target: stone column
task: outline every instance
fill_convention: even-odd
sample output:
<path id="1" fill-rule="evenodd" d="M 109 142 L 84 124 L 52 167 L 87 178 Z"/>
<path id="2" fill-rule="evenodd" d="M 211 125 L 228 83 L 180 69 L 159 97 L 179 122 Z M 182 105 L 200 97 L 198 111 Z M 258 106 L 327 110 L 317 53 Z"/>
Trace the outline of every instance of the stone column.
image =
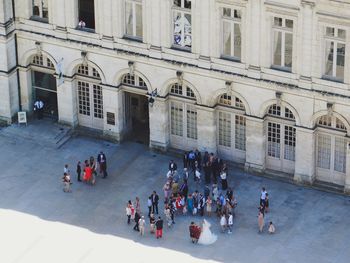
<path id="1" fill-rule="evenodd" d="M 314 131 L 306 128 L 300 127 L 296 127 L 296 137 L 295 160 L 295 169 L 294 180 L 299 183 L 312 184 L 315 178 L 315 144 Z"/>
<path id="2" fill-rule="evenodd" d="M 264 172 L 265 168 L 266 158 L 266 136 L 264 127 L 264 120 L 262 119 L 252 117 L 248 116 L 246 119 L 246 158 L 245 169 L 249 171 L 250 170 L 258 172 Z"/>
<path id="3" fill-rule="evenodd" d="M 198 146 L 200 151 L 208 151 L 209 153 L 214 152 L 212 153 L 217 153 L 217 140 L 216 135 L 217 131 L 216 124 L 216 113 L 215 109 L 207 107 L 197 105 L 196 110 L 197 108 L 197 119 L 198 141 Z"/>
<path id="4" fill-rule="evenodd" d="M 346 174 L 345 185 L 344 189 L 345 193 L 350 195 L 350 142 L 349 140 L 347 144 L 346 155 Z"/>
<path id="5" fill-rule="evenodd" d="M 147 39 L 144 36 L 144 42 L 148 42 L 151 43 L 150 52 L 150 56 L 155 58 L 159 58 L 160 59 L 162 57 L 161 52 L 161 33 L 163 25 L 162 26 L 161 15 L 161 6 L 163 1 L 159 0 L 154 0 L 150 1 L 146 1 L 146 8 L 147 6 L 145 20 L 143 21 L 144 25 L 146 22 L 146 32 Z"/>
<path id="6" fill-rule="evenodd" d="M 122 141 L 122 133 L 124 124 L 123 98 L 123 93 L 118 89 L 113 88 L 104 86 L 103 89 L 103 100 L 104 122 L 104 134 L 116 141 Z M 108 123 L 107 116 L 109 115 L 114 116 L 114 125 L 112 122 Z"/>
<path id="7" fill-rule="evenodd" d="M 59 120 L 60 123 L 68 125 L 74 127 L 78 125 L 77 98 L 76 88 L 72 79 L 68 79 L 66 78 L 64 82 L 64 83 L 57 87 L 58 112 Z"/>
<path id="8" fill-rule="evenodd" d="M 51 11 L 53 12 L 49 13 L 49 20 L 54 24 L 60 29 L 64 29 L 66 26 L 66 11 L 65 1 L 59 0 L 56 0 L 49 2 L 49 12 Z"/>
<path id="9" fill-rule="evenodd" d="M 76 28 L 78 24 L 79 20 L 78 15 L 78 1 L 67 0 L 63 0 L 65 1 L 65 8 L 66 22 L 66 26 L 70 28 Z"/>
<path id="10" fill-rule="evenodd" d="M 249 64 L 249 68 L 255 71 L 260 70 L 260 58 L 261 54 L 260 50 L 261 42 L 260 36 L 261 28 L 261 10 L 263 1 L 259 0 L 252 0 L 247 3 L 251 3 L 248 7 L 248 12 L 247 16 L 249 20 L 248 22 L 249 26 L 248 25 L 249 33 L 249 40 L 245 42 L 249 44 L 247 54 L 249 54 L 247 60 Z"/>
<path id="11" fill-rule="evenodd" d="M 313 63 L 312 59 L 313 47 L 312 42 L 314 30 L 313 25 L 313 9 L 316 3 L 312 0 L 302 0 L 302 10 L 301 8 L 302 14 L 301 19 L 302 27 L 301 25 L 302 30 L 301 41 L 302 48 L 301 49 L 301 56 L 299 56 L 299 62 L 301 75 L 301 79 L 307 81 L 311 81 L 312 69 L 312 63 Z"/>
<path id="12" fill-rule="evenodd" d="M 22 110 L 32 114 L 33 110 L 33 103 L 34 105 L 33 97 L 33 93 L 31 77 L 31 72 L 30 68 L 19 68 L 20 83 L 21 93 L 21 102 Z"/>
<path id="13" fill-rule="evenodd" d="M 169 110 L 168 101 L 163 98 L 155 98 L 155 101 L 152 107 L 149 105 L 149 111 L 150 133 L 150 148 L 158 150 L 165 151 L 168 149 L 170 141 L 169 118 Z"/>

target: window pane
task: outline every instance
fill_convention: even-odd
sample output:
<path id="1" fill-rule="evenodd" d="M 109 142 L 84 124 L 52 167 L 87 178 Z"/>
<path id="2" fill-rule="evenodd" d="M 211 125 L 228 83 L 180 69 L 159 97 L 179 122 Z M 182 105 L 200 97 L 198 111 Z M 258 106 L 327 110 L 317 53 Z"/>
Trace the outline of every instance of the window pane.
<path id="1" fill-rule="evenodd" d="M 235 148 L 240 150 L 245 151 L 246 149 L 246 121 L 244 116 L 235 115 Z"/>
<path id="2" fill-rule="evenodd" d="M 191 1 L 189 0 L 184 0 L 184 8 L 192 9 L 191 8 Z"/>
<path id="3" fill-rule="evenodd" d="M 231 23 L 226 21 L 223 21 L 223 54 L 226 55 L 231 56 Z"/>
<path id="4" fill-rule="evenodd" d="M 286 27 L 289 28 L 293 28 L 293 20 L 287 19 L 286 18 L 285 24 L 286 22 Z"/>
<path id="5" fill-rule="evenodd" d="M 40 16 L 40 4 L 41 0 L 33 0 L 33 15 L 36 16 Z"/>
<path id="6" fill-rule="evenodd" d="M 334 37 L 335 35 L 335 29 L 331 27 L 326 27 L 326 36 Z"/>
<path id="7" fill-rule="evenodd" d="M 334 170 L 343 173 L 345 173 L 346 169 L 346 143 L 344 139 L 345 138 L 335 138 L 335 149 L 334 156 L 335 154 L 334 161 Z"/>
<path id="8" fill-rule="evenodd" d="M 185 46 L 191 47 L 192 43 L 191 30 L 191 15 L 189 14 L 185 14 L 184 18 L 184 40 Z"/>
<path id="9" fill-rule="evenodd" d="M 90 116 L 90 95 L 89 84 L 85 82 L 79 81 L 78 82 L 78 98 L 79 110 L 79 114 Z"/>
<path id="10" fill-rule="evenodd" d="M 275 26 L 279 26 L 282 27 L 282 20 L 283 22 L 282 18 L 274 17 L 274 24 Z"/>
<path id="11" fill-rule="evenodd" d="M 181 7 L 181 0 L 174 0 L 174 5 L 180 7 Z"/>
<path id="12" fill-rule="evenodd" d="M 234 13 L 234 18 L 236 18 L 240 19 L 241 17 L 241 11 L 240 10 L 236 10 L 235 8 Z"/>
<path id="13" fill-rule="evenodd" d="M 318 152 L 317 161 L 317 166 L 321 168 L 328 169 L 330 169 L 331 151 L 331 137 L 326 135 L 323 135 L 319 134 L 318 137 L 318 149 L 317 154 Z"/>
<path id="14" fill-rule="evenodd" d="M 56 83 L 56 79 L 54 75 L 41 72 L 34 71 L 32 75 L 33 77 L 33 85 L 36 87 L 38 87 L 50 90 L 55 91 L 57 90 Z"/>
<path id="15" fill-rule="evenodd" d="M 274 34 L 274 55 L 273 64 L 276 65 L 280 66 L 282 65 L 281 56 L 281 52 L 282 36 L 282 32 L 275 31 Z"/>
<path id="16" fill-rule="evenodd" d="M 183 108 L 182 104 L 172 102 L 171 105 L 171 134 L 179 136 L 183 136 Z"/>
<path id="17" fill-rule="evenodd" d="M 293 42 L 293 35 L 289 33 L 285 33 L 285 65 L 283 66 L 292 68 L 292 60 Z"/>
<path id="18" fill-rule="evenodd" d="M 330 41 L 326 41 L 326 60 L 325 71 L 325 75 L 332 76 L 333 76 L 333 58 L 334 46 L 334 42 Z"/>
<path id="19" fill-rule="evenodd" d="M 136 4 L 136 36 L 142 38 L 143 36 L 143 30 L 142 26 L 143 28 L 142 22 L 143 24 L 142 15 L 142 5 L 140 4 Z"/>
<path id="20" fill-rule="evenodd" d="M 94 117 L 96 118 L 103 119 L 103 102 L 102 91 L 102 87 L 98 85 L 93 85 L 93 95 L 94 113 Z"/>
<path id="21" fill-rule="evenodd" d="M 183 42 L 184 43 L 182 38 L 183 26 L 183 20 L 180 12 L 175 11 L 174 14 L 174 44 L 178 45 L 183 46 Z"/>
<path id="22" fill-rule="evenodd" d="M 187 105 L 187 136 L 188 138 L 197 139 L 197 114 L 196 110 L 194 106 Z"/>
<path id="23" fill-rule="evenodd" d="M 125 6 L 126 10 L 126 15 L 125 13 L 126 21 L 126 34 L 132 36 L 133 34 L 133 16 L 132 3 L 128 2 L 127 1 Z"/>
<path id="24" fill-rule="evenodd" d="M 240 24 L 236 23 L 234 25 L 234 56 L 240 58 L 241 58 L 241 35 Z"/>
<path id="25" fill-rule="evenodd" d="M 344 39 L 345 41 L 346 37 L 346 31 L 342 29 L 338 29 L 338 38 Z"/>
<path id="26" fill-rule="evenodd" d="M 42 17 L 44 18 L 48 18 L 48 0 L 43 0 L 41 1 L 42 5 Z"/>
<path id="27" fill-rule="evenodd" d="M 223 8 L 223 16 L 226 17 L 231 17 L 231 8 Z"/>
<path id="28" fill-rule="evenodd" d="M 94 4 L 94 0 L 79 0 L 79 21 L 81 20 L 85 22 L 86 28 L 93 29 L 95 29 L 95 23 Z"/>
<path id="29" fill-rule="evenodd" d="M 285 142 L 284 151 L 284 159 L 292 161 L 295 161 L 295 148 L 296 136 L 295 138 L 296 129 L 290 126 L 285 126 L 285 131 L 284 138 L 285 136 L 284 144 Z"/>
<path id="30" fill-rule="evenodd" d="M 219 145 L 229 147 L 231 147 L 231 114 L 223 112 L 219 112 Z"/>
<path id="31" fill-rule="evenodd" d="M 280 124 L 268 122 L 268 156 L 270 156 L 276 158 L 280 158 L 280 146 L 281 148 L 280 141 L 280 136 L 281 131 L 280 128 Z"/>
<path id="32" fill-rule="evenodd" d="M 337 46 L 336 71 L 336 77 L 340 79 L 344 79 L 344 70 L 345 52 L 345 44 L 339 43 L 338 42 Z"/>

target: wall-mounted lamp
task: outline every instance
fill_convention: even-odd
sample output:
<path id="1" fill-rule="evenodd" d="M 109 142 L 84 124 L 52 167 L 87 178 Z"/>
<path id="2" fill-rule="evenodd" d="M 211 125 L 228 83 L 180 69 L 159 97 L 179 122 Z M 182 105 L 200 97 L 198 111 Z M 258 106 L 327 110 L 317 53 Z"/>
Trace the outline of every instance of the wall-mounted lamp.
<path id="1" fill-rule="evenodd" d="M 158 95 L 157 89 L 154 89 L 150 94 L 148 91 L 147 95 L 149 96 L 148 98 L 148 102 L 150 106 L 151 107 L 152 107 L 155 101 L 155 99 Z"/>

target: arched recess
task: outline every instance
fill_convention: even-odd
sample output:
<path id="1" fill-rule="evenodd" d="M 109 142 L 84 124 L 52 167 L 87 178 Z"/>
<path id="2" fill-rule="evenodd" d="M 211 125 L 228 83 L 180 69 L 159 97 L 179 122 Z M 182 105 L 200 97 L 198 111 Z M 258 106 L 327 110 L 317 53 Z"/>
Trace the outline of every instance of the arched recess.
<path id="1" fill-rule="evenodd" d="M 197 92 L 187 85 L 187 82 L 180 83 L 176 82 L 172 82 L 167 88 L 168 92 L 168 98 L 170 117 L 170 143 L 172 147 L 176 148 L 189 150 L 197 147 L 198 132 L 197 125 L 197 112 L 196 103 L 198 103 Z"/>
<path id="2" fill-rule="evenodd" d="M 193 84 L 186 80 L 182 80 L 180 85 L 187 88 L 184 88 L 184 92 L 188 88 L 190 88 L 194 94 L 196 99 L 196 103 L 200 105 L 202 104 L 202 99 L 199 92 L 198 91 Z M 171 93 L 171 88 L 173 84 L 177 84 L 179 83 L 179 79 L 175 78 L 171 79 L 170 79 L 163 84 L 162 87 L 165 87 L 160 91 L 159 95 L 163 97 L 165 97 Z"/>
<path id="3" fill-rule="evenodd" d="M 50 58 L 51 56 L 47 55 L 47 52 L 36 52 L 31 55 L 26 61 L 27 65 L 30 69 L 30 75 L 26 75 L 31 78 L 31 86 L 28 90 L 28 94 L 31 94 L 30 99 L 28 97 L 28 101 L 31 101 L 32 105 L 34 101 L 41 100 L 44 104 L 43 111 L 43 115 L 54 119 L 58 119 L 58 110 L 57 87 L 57 82 L 55 74 L 55 61 Z"/>
<path id="4" fill-rule="evenodd" d="M 317 126 L 317 122 L 321 116 L 329 115 L 330 112 L 326 110 L 322 110 L 315 113 L 312 117 L 309 122 L 309 127 L 312 128 L 317 128 L 314 126 Z M 347 119 L 337 112 L 333 111 L 332 110 L 331 115 L 332 115 L 337 118 L 345 125 L 347 132 L 347 133 L 350 137 L 350 125 Z"/>
<path id="5" fill-rule="evenodd" d="M 223 94 L 227 94 L 228 90 L 224 88 L 222 89 L 216 90 L 214 94 L 212 94 L 211 99 L 209 106 L 215 107 L 217 105 L 220 98 Z M 251 110 L 248 102 L 242 95 L 235 91 L 231 91 L 231 89 L 229 93 L 236 98 L 237 98 L 242 101 L 243 104 L 245 108 L 245 112 L 247 115 L 251 115 Z"/>
<path id="6" fill-rule="evenodd" d="M 264 123 L 266 138 L 266 166 L 268 169 L 275 170 L 291 174 L 294 174 L 295 166 L 296 132 L 297 119 L 294 112 L 297 112 L 286 103 L 281 103 L 275 102 L 264 110 Z"/>
<path id="7" fill-rule="evenodd" d="M 116 74 L 116 75 L 114 83 L 118 86 L 124 85 L 141 90 L 145 90 L 146 92 L 151 93 L 153 90 L 150 82 L 146 76 L 140 72 L 136 70 L 134 70 L 133 74 L 130 74 L 130 70 L 128 69 L 124 69 L 120 71 Z M 127 80 L 126 82 L 124 81 Z"/>
<path id="8" fill-rule="evenodd" d="M 103 71 L 97 64 L 92 61 L 88 60 L 85 60 L 81 58 L 73 61 L 68 65 L 64 71 L 64 74 L 68 76 L 74 77 L 77 71 L 77 68 L 81 65 L 85 65 L 95 69 L 98 73 L 100 76 L 101 83 L 106 83 L 106 80 L 105 75 Z"/>
<path id="9" fill-rule="evenodd" d="M 221 95 L 216 98 L 215 105 L 217 122 L 217 148 L 220 155 L 221 156 L 226 159 L 241 163 L 245 163 L 246 151 L 246 108 L 244 102 L 238 97 L 233 94 L 235 93 L 221 93 Z"/>
<path id="10" fill-rule="evenodd" d="M 264 102 L 261 106 L 259 112 L 259 116 L 260 118 L 264 118 L 267 113 L 268 110 L 271 105 L 277 104 L 283 107 L 287 107 L 293 114 L 295 118 L 296 125 L 299 126 L 301 125 L 301 121 L 300 116 L 297 110 L 289 103 L 283 100 L 277 101 L 279 100 L 274 99 Z"/>
<path id="11" fill-rule="evenodd" d="M 73 81 L 76 88 L 77 97 L 78 117 L 79 125 L 91 128 L 98 129 L 103 129 L 104 121 L 103 93 L 103 87 L 101 86 L 102 78 L 99 70 L 91 65 L 93 65 L 92 63 L 84 63 L 76 65 L 73 73 L 74 79 Z"/>
<path id="12" fill-rule="evenodd" d="M 338 184 L 343 186 L 345 183 L 345 179 L 347 171 L 346 168 L 346 164 L 347 146 L 350 140 L 347 136 L 349 133 L 349 124 L 339 113 L 324 111 L 314 114 L 313 121 L 315 132 L 316 172 L 316 179 L 322 181 Z"/>
<path id="13" fill-rule="evenodd" d="M 52 63 L 54 67 L 55 71 L 56 70 L 57 64 L 57 60 L 48 52 L 44 50 L 37 51 L 39 50 L 35 49 L 31 49 L 27 51 L 21 56 L 21 57 L 19 61 L 20 65 L 25 66 L 25 67 L 30 65 L 32 62 L 32 60 L 33 56 L 38 55 L 43 55 L 47 57 Z"/>

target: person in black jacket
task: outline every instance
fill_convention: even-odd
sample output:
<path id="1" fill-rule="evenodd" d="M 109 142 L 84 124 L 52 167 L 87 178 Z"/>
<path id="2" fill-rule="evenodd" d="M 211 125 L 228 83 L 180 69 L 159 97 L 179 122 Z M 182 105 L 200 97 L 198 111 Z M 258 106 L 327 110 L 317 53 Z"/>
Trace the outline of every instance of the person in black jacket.
<path id="1" fill-rule="evenodd" d="M 169 163 L 169 172 L 170 170 L 173 174 L 177 169 L 177 165 L 172 159 Z"/>
<path id="2" fill-rule="evenodd" d="M 152 196 L 151 194 L 152 200 L 152 213 L 154 214 L 158 214 L 158 207 L 159 197 L 157 193 L 155 192 L 157 191 L 153 191 Z"/>
<path id="3" fill-rule="evenodd" d="M 139 231 L 139 219 L 141 218 L 138 212 L 136 210 L 135 215 L 135 219 L 134 217 L 135 223 L 135 225 L 133 229 L 136 231 Z"/>

